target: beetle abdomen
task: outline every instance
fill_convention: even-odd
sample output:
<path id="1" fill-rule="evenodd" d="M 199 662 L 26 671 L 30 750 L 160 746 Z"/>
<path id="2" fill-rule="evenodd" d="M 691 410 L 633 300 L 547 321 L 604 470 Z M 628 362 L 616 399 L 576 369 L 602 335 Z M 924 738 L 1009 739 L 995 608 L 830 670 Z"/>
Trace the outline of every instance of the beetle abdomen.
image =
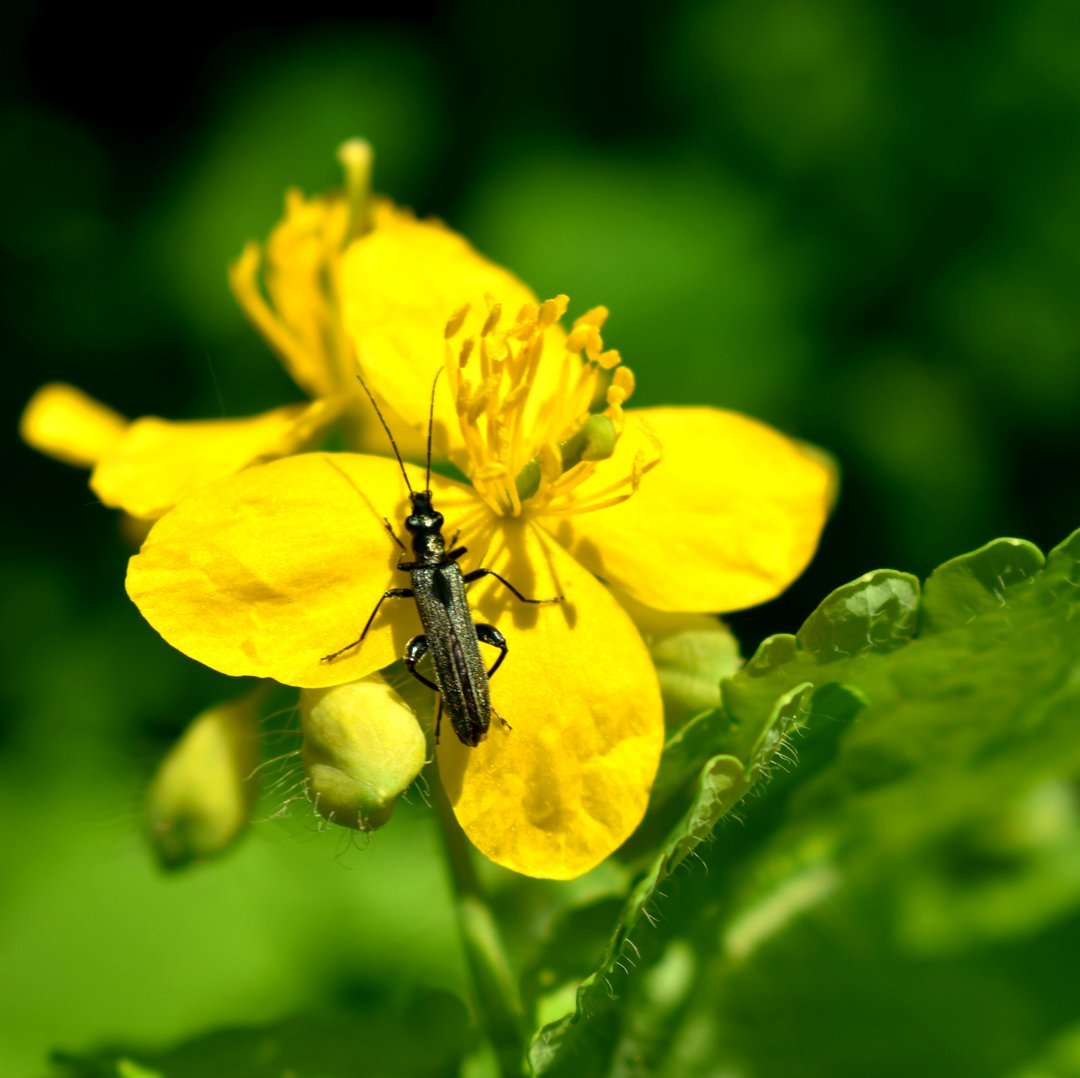
<path id="1" fill-rule="evenodd" d="M 436 673 L 435 679 L 457 735 L 467 745 L 476 746 L 487 732 L 490 722 L 490 699 L 487 675 L 466 597 L 461 571 L 455 563 L 441 566 L 414 570 L 412 576 L 413 589 Z"/>

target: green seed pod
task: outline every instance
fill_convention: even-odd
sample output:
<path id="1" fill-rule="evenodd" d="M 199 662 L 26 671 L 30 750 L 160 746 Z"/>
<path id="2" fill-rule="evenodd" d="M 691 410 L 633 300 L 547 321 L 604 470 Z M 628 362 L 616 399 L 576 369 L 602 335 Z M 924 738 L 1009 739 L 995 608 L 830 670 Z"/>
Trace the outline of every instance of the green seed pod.
<path id="1" fill-rule="evenodd" d="M 263 693 L 261 688 L 235 701 L 213 707 L 197 716 L 163 760 L 151 784 L 147 804 L 148 835 L 161 866 L 172 870 L 223 852 L 248 824 L 256 790 L 253 774 L 258 764 L 258 707 Z"/>
<path id="2" fill-rule="evenodd" d="M 303 741 L 300 755 L 307 780 L 307 792 L 318 813 L 335 823 L 362 831 L 373 831 L 387 822 L 401 793 L 408 788 L 425 764 L 427 749 L 426 736 L 413 711 L 380 675 L 375 675 L 353 682 L 324 689 L 302 691 L 300 704 Z"/>
<path id="3" fill-rule="evenodd" d="M 563 471 L 567 471 L 582 461 L 599 461 L 609 458 L 613 453 L 618 440 L 618 434 L 612 420 L 604 414 L 594 414 L 589 416 L 576 432 L 560 444 Z"/>
<path id="4" fill-rule="evenodd" d="M 583 461 L 600 461 L 612 456 L 618 441 L 618 433 L 613 422 L 607 415 L 594 414 L 587 417 L 573 434 L 559 444 L 560 463 L 561 471 L 565 472 Z M 543 473 L 539 458 L 533 458 L 521 469 L 515 480 L 518 496 L 524 501 L 534 496 L 539 489 Z"/>
<path id="5" fill-rule="evenodd" d="M 584 443 L 581 450 L 581 461 L 597 461 L 611 458 L 618 440 L 618 434 L 614 424 L 608 416 L 603 414 L 594 414 L 589 417 L 584 429 Z"/>

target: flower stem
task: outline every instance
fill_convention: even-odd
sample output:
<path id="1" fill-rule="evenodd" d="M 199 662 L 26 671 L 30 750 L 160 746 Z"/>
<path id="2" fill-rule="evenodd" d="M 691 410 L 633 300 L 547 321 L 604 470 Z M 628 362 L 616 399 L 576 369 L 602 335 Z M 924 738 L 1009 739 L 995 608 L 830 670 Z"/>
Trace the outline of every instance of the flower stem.
<path id="1" fill-rule="evenodd" d="M 471 976 L 472 1000 L 480 1028 L 489 1037 L 502 1078 L 520 1078 L 524 1071 L 525 1033 L 523 1009 L 497 924 L 487 903 L 473 867 L 468 843 L 455 817 L 436 770 L 431 768 L 432 797 L 439 816 L 440 827 L 455 894 L 459 928 Z"/>

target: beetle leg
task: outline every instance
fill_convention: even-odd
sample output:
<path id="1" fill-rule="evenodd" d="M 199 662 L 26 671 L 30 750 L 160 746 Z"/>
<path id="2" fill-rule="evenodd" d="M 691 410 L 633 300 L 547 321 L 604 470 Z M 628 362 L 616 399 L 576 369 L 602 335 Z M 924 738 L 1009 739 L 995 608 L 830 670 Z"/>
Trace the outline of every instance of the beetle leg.
<path id="1" fill-rule="evenodd" d="M 508 646 L 504 636 L 498 629 L 489 624 L 476 623 L 475 627 L 477 638 L 480 642 L 499 648 L 501 653 L 487 672 L 487 676 L 490 680 L 504 660 L 508 652 Z"/>
<path id="2" fill-rule="evenodd" d="M 388 518 L 384 517 L 383 520 L 384 525 L 389 535 L 394 541 L 403 551 L 407 550 L 405 545 L 396 534 Z"/>
<path id="3" fill-rule="evenodd" d="M 368 619 L 360 635 L 356 640 L 332 653 L 320 658 L 320 663 L 329 663 L 341 655 L 362 643 L 383 602 L 389 598 L 414 598 L 414 591 L 410 588 L 394 588 L 386 591 L 380 598 Z"/>
<path id="4" fill-rule="evenodd" d="M 425 635 L 417 635 L 407 643 L 403 657 L 404 662 L 410 674 L 419 681 L 439 693 L 439 686 L 416 670 L 416 665 L 428 651 L 428 642 Z"/>
<path id="5" fill-rule="evenodd" d="M 479 568 L 464 575 L 463 579 L 466 584 L 473 582 L 487 576 L 491 576 L 498 580 L 514 594 L 520 601 L 535 604 L 549 604 L 563 601 L 564 597 L 560 595 L 552 598 L 539 599 L 526 597 L 510 582 L 493 570 L 485 568 Z"/>

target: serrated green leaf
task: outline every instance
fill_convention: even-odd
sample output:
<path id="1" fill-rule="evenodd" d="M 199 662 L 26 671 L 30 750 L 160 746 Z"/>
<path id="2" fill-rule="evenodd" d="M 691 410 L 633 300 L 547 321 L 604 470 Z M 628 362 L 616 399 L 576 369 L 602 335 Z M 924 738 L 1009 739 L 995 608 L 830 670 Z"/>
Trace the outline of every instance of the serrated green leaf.
<path id="1" fill-rule="evenodd" d="M 655 902 L 664 881 L 707 840 L 718 821 L 745 795 L 757 777 L 767 774 L 772 759 L 785 748 L 786 739 L 797 723 L 806 686 L 799 686 L 780 697 L 761 731 L 746 765 L 734 756 L 720 754 L 710 758 L 700 770 L 693 802 L 625 904 L 601 963 L 578 987 L 573 1011 L 544 1026 L 534 1038 L 528 1058 L 536 1075 L 588 1073 L 615 1048 L 619 1024 L 610 1013 L 615 996 L 614 984 L 628 975 L 624 961 L 629 949 L 639 956 L 641 952 L 631 935 L 644 923 L 652 920 L 649 906 Z"/>
<path id="2" fill-rule="evenodd" d="M 757 1078 L 795 1073 L 908 1074 L 929 1052 L 948 1074 L 996 1074 L 1036 1053 L 1052 1036 L 1035 1001 L 1027 1014 L 1016 1014 L 1017 991 L 1080 1008 L 1080 983 L 1042 985 L 1037 972 L 1065 976 L 1066 954 L 1080 931 L 1080 532 L 1048 555 L 1019 540 L 999 540 L 940 567 L 925 584 L 891 570 L 871 573 L 829 595 L 796 635 L 772 636 L 722 689 L 722 706 L 693 718 L 671 739 L 670 785 L 710 748 L 694 802 L 633 893 L 600 965 L 579 987 L 574 1012 L 540 1030 L 530 1059 L 537 1074 L 620 1074 L 619 1059 L 648 1052 L 634 1041 L 640 993 L 622 967 L 633 957 L 647 969 L 689 923 L 655 932 L 642 923 L 663 909 L 658 887 L 757 779 L 772 775 L 765 797 L 751 802 L 753 828 L 728 841 L 727 871 L 709 887 L 688 885 L 679 907 L 689 917 L 723 914 L 694 930 L 721 942 L 699 997 L 708 1014 L 683 1016 L 695 1045 L 671 1050 L 700 1073 L 724 1067 Z M 993 974 L 967 958 L 976 948 L 1008 950 L 1032 931 L 1046 936 L 1027 971 L 1010 958 Z M 896 1008 L 921 1015 L 923 1041 L 906 1033 Z M 631 996 L 617 1015 L 611 996 Z"/>
<path id="3" fill-rule="evenodd" d="M 681 815 L 691 795 L 703 761 L 720 752 L 714 711 L 720 703 L 722 681 L 736 672 L 742 663 L 738 642 L 725 624 L 715 617 L 655 611 L 620 593 L 619 597 L 631 613 L 646 641 L 660 681 L 668 737 L 652 789 L 647 816 L 618 854 L 620 861 L 639 866 L 647 861 Z"/>
<path id="4" fill-rule="evenodd" d="M 595 1073 L 594 1069 L 613 1049 L 618 1030 L 617 1020 L 611 1014 L 615 980 L 626 975 L 626 967 L 621 964 L 631 934 L 641 922 L 651 917 L 647 907 L 655 898 L 660 885 L 709 833 L 717 820 L 737 802 L 749 786 L 742 763 L 730 756 L 717 756 L 707 762 L 700 775 L 696 797 L 689 811 L 645 876 L 636 886 L 622 912 L 613 937 L 599 966 L 577 988 L 574 1011 L 546 1025 L 538 1032 L 530 1048 L 529 1061 L 535 1075 Z"/>
<path id="5" fill-rule="evenodd" d="M 792 649 L 753 684 L 734 684 L 726 696 L 747 724 L 789 683 L 832 678 L 857 687 L 867 704 L 824 768 L 797 776 L 773 828 L 747 858 L 721 935 L 726 958 L 717 966 L 728 1062 L 755 1078 L 777 1078 L 800 1068 L 813 1073 L 905 1075 L 930 1058 L 940 1074 L 1003 1074 L 1040 1050 L 1060 1015 L 1080 1008 L 1080 993 L 1068 958 L 1080 939 L 1080 586 L 1077 535 L 1045 558 L 1028 543 L 1002 539 L 940 567 L 927 581 L 917 609 L 902 602 L 858 654 L 844 655 L 859 633 L 848 626 L 827 638 L 842 647 Z M 869 601 L 853 614 L 865 629 L 875 606 Z M 919 631 L 904 645 L 894 641 L 908 632 L 915 614 Z M 768 1016 L 779 1011 L 789 1016 L 781 1026 L 770 1026 Z M 816 730 L 803 743 L 813 750 Z"/>

